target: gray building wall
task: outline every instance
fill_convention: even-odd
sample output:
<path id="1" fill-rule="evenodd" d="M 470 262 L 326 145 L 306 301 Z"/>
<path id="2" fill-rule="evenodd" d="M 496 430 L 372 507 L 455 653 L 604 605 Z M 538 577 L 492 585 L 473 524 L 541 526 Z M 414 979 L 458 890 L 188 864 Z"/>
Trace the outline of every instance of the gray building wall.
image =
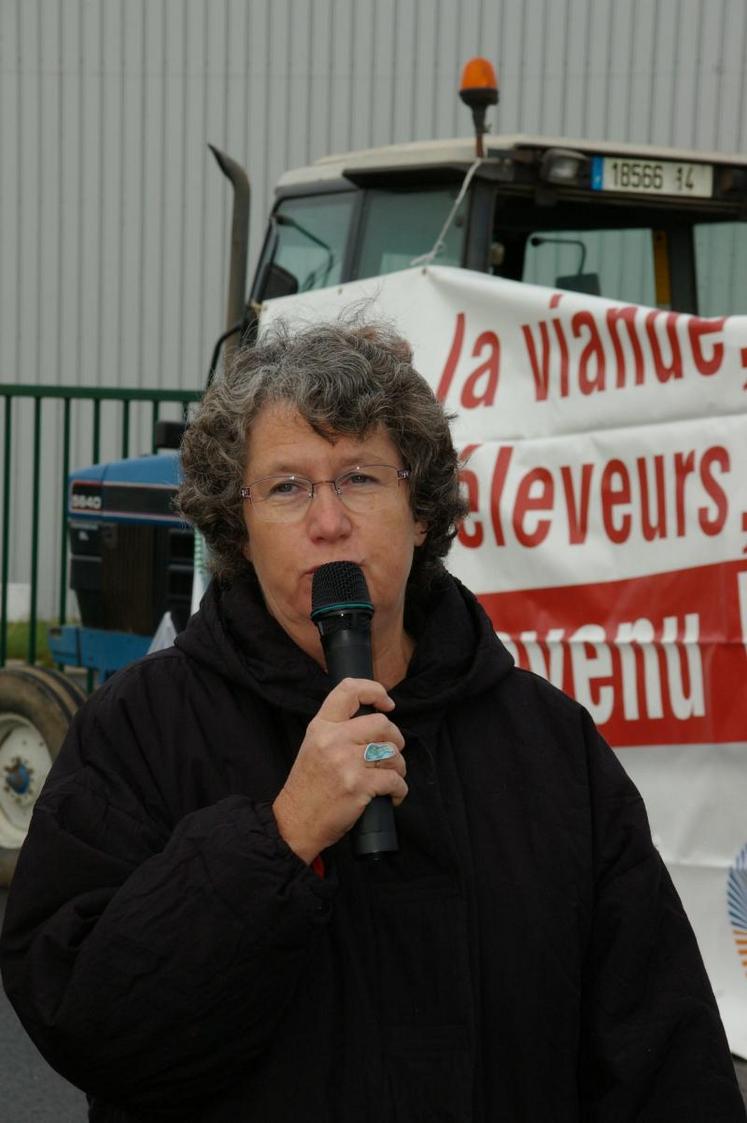
<path id="1" fill-rule="evenodd" d="M 740 151 L 746 143 L 747 4 L 742 0 L 55 0 L 0 0 L 0 382 L 186 387 L 202 386 L 214 341 L 224 322 L 230 192 L 206 148 L 211 141 L 247 166 L 253 186 L 250 267 L 256 258 L 275 180 L 283 170 L 335 151 L 405 140 L 470 134 L 469 115 L 456 97 L 461 64 L 474 53 L 491 57 L 499 72 L 501 103 L 492 117 L 494 131 L 560 134 Z M 30 422 L 19 415 L 12 471 L 15 513 L 11 580 L 27 581 L 29 473 L 24 461 Z M 50 551 L 58 528 L 59 487 L 46 470 L 44 550 Z M 54 451 L 59 441 L 59 417 L 50 411 L 45 421 L 45 446 Z M 75 436 L 79 456 L 86 461 L 87 421 L 79 421 Z M 45 600 L 53 599 L 56 577 L 51 568 L 43 583 Z M 113 440 L 116 420 L 105 423 Z"/>

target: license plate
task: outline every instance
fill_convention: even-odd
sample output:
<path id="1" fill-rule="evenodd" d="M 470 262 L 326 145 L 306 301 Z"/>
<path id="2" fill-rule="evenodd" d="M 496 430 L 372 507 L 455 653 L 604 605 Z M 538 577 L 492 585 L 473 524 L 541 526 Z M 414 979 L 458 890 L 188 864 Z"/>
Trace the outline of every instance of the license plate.
<path id="1" fill-rule="evenodd" d="M 713 169 L 712 165 L 670 161 L 658 161 L 596 156 L 592 158 L 591 173 L 591 185 L 593 190 L 687 197 L 711 197 L 713 189 Z"/>

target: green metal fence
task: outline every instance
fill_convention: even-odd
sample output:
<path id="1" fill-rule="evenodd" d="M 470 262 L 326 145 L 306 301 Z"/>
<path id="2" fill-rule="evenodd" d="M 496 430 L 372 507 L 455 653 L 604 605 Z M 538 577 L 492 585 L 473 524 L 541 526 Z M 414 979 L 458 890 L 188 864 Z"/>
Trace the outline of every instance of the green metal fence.
<path id="1" fill-rule="evenodd" d="M 68 588 L 67 572 L 68 544 L 64 514 L 67 506 L 67 478 L 71 468 L 155 451 L 153 434 L 163 406 L 168 404 L 186 418 L 190 403 L 200 400 L 201 391 L 77 387 L 46 385 L 0 384 L 0 397 L 3 401 L 2 450 L 2 510 L 0 557 L 0 667 L 4 666 L 8 655 L 8 589 L 10 577 L 11 537 L 15 506 L 22 502 L 20 472 L 13 472 L 15 452 L 22 453 L 31 470 L 31 505 L 28 582 L 30 586 L 27 661 L 33 664 L 37 657 L 40 528 L 43 472 L 50 474 L 49 447 L 59 444 L 60 452 L 52 474 L 58 482 L 58 493 L 44 495 L 45 504 L 55 504 L 55 516 L 59 523 L 59 540 L 56 562 L 59 584 L 57 614 L 60 624 L 67 622 Z M 19 402 L 32 410 L 32 437 L 28 448 L 14 449 L 14 414 L 19 408 Z M 133 440 L 132 407 L 150 412 L 147 442 Z M 55 433 L 55 440 L 46 445 L 43 439 L 50 403 L 54 403 L 55 421 L 62 427 Z M 71 465 L 71 434 L 75 424 L 79 433 L 87 433 L 88 439 L 77 443 L 78 463 Z M 109 438 L 102 448 L 102 409 L 104 405 L 117 413 L 106 427 Z"/>

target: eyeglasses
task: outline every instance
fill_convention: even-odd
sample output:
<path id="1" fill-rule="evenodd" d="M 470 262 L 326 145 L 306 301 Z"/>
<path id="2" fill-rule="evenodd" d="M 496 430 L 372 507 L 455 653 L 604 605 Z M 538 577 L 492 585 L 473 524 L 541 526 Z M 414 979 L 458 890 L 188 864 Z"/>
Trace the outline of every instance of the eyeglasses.
<path id="1" fill-rule="evenodd" d="M 331 480 L 312 481 L 296 474 L 273 475 L 261 478 L 240 489 L 241 498 L 250 500 L 258 516 L 267 521 L 278 522 L 291 522 L 302 517 L 308 508 L 320 484 L 329 484 L 348 510 L 360 514 L 375 511 L 390 502 L 400 482 L 409 479 L 410 470 L 381 464 L 355 466 Z"/>

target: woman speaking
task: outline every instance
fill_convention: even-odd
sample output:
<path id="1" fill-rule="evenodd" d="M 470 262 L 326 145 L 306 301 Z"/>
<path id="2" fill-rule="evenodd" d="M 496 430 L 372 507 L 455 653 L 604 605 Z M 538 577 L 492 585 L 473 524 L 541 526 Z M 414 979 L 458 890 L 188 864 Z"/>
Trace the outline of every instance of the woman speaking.
<path id="1" fill-rule="evenodd" d="M 180 507 L 209 543 L 215 578 L 175 647 L 148 657 L 114 676 L 81 708 L 36 808 L 9 900 L 2 942 L 3 981 L 24 1025 L 50 1064 L 88 1093 L 92 1121 L 208 1123 L 513 1123 L 736 1122 L 745 1116 L 719 1017 L 689 923 L 652 841 L 641 799 L 582 708 L 546 682 L 515 667 L 476 600 L 442 565 L 464 509 L 447 417 L 411 361 L 409 346 L 384 327 L 328 325 L 293 333 L 282 328 L 239 354 L 231 371 L 208 391 L 184 441 Z M 372 676 L 331 676 L 311 602 L 317 574 L 331 565 L 361 575 L 357 604 L 369 607 Z M 377 861 L 361 859 L 353 843 L 355 823 L 376 797 L 391 798 L 398 844 Z"/>

